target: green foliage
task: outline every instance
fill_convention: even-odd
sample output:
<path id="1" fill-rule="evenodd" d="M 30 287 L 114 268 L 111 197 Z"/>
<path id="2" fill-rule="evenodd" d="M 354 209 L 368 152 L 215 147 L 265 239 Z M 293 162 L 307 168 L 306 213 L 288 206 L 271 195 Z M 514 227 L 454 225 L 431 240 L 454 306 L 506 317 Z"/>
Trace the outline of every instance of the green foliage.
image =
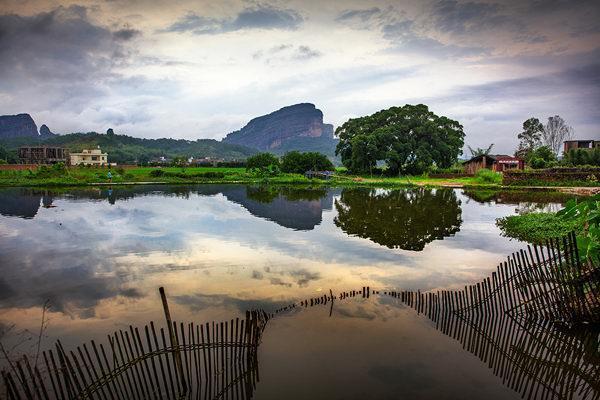
<path id="1" fill-rule="evenodd" d="M 12 151 L 8 149 L 1 145 L 0 146 L 0 162 L 3 161 L 5 162 L 3 164 L 9 163 L 11 164 L 16 163 L 18 162 L 17 155 L 16 151 Z"/>
<path id="2" fill-rule="evenodd" d="M 261 174 L 276 175 L 279 173 L 280 162 L 278 157 L 277 157 L 271 153 L 266 152 L 257 154 L 248 158 L 246 162 L 246 170 L 261 173 Z"/>
<path id="3" fill-rule="evenodd" d="M 334 220 L 335 225 L 350 235 L 365 238 L 392 249 L 397 248 L 414 251 L 422 251 L 428 243 L 436 239 L 440 240 L 459 232 L 462 221 L 460 204 L 455 191 L 448 190 L 434 190 L 419 188 L 412 190 L 343 190 L 340 198 L 335 200 L 335 206 L 338 213 Z"/>
<path id="4" fill-rule="evenodd" d="M 525 159 L 526 162 L 531 168 L 538 169 L 548 168 L 557 165 L 557 159 L 555 153 L 547 146 L 541 146 L 532 150 L 526 154 Z"/>
<path id="5" fill-rule="evenodd" d="M 565 154 L 564 153 L 563 162 L 564 164 L 570 166 L 581 166 L 585 165 L 596 166 L 600 166 L 600 148 L 596 148 L 592 149 L 572 149 Z"/>
<path id="6" fill-rule="evenodd" d="M 502 174 L 485 168 L 480 168 L 475 175 L 475 177 L 477 182 L 487 184 L 502 184 Z"/>
<path id="7" fill-rule="evenodd" d="M 600 195 L 596 195 L 581 201 L 574 199 L 566 203 L 565 208 L 558 212 L 557 216 L 563 220 L 574 224 L 581 229 L 577 236 L 577 242 L 580 254 L 584 258 L 593 258 L 599 261 L 600 253 Z"/>
<path id="8" fill-rule="evenodd" d="M 293 151 L 285 154 L 281 159 L 281 170 L 286 173 L 298 173 L 303 174 L 307 171 L 311 170 L 316 171 L 323 171 L 327 170 L 332 172 L 335 168 L 331 161 L 324 155 L 317 152 L 309 152 L 301 153 L 297 151 Z"/>
<path id="9" fill-rule="evenodd" d="M 582 200 L 575 199 L 568 201 L 565 207 L 557 213 L 533 213 L 502 218 L 497 220 L 497 224 L 502 230 L 504 235 L 527 242 L 540 244 L 548 239 L 562 237 L 573 231 L 576 233 L 578 248 L 582 259 L 599 259 L 600 255 L 600 195 L 596 195 Z"/>
<path id="10" fill-rule="evenodd" d="M 520 140 L 519 147 L 517 153 L 523 157 L 527 157 L 529 153 L 533 151 L 541 145 L 541 140 L 544 129 L 543 124 L 536 118 L 530 118 L 523 123 L 523 131 L 518 134 L 518 139 Z"/>
<path id="11" fill-rule="evenodd" d="M 533 213 L 508 216 L 503 218 L 497 219 L 496 223 L 502 230 L 504 236 L 514 238 L 526 242 L 538 244 L 542 244 L 548 239 L 560 237 L 564 236 L 577 229 L 578 225 L 572 221 L 567 221 L 553 213 Z"/>
<path id="12" fill-rule="evenodd" d="M 228 160 L 240 160 L 257 153 L 257 150 L 239 145 L 224 143 L 210 139 L 199 139 L 194 141 L 179 139 L 150 139 L 136 138 L 124 135 L 91 132 L 89 133 L 76 133 L 65 135 L 59 135 L 43 138 L 21 138 L 3 139 L 0 144 L 14 153 L 15 162 L 17 161 L 16 150 L 19 146 L 32 145 L 62 146 L 68 148 L 71 152 L 100 147 L 104 151 L 108 153 L 109 161 L 124 164 L 146 163 L 152 159 L 162 156 L 172 159 L 176 157 L 188 157 L 192 156 L 196 158 L 206 157 L 221 158 Z"/>
<path id="13" fill-rule="evenodd" d="M 482 155 L 489 155 L 494 145 L 493 143 L 489 145 L 488 148 L 482 148 L 476 147 L 478 148 L 474 149 L 469 146 L 467 146 L 470 152 L 472 157 L 476 157 Z"/>
<path id="14" fill-rule="evenodd" d="M 149 176 L 156 178 L 157 177 L 173 178 L 190 179 L 194 179 L 198 178 L 205 179 L 222 179 L 226 176 L 223 172 L 213 171 L 209 171 L 194 173 L 186 173 L 186 170 L 182 170 L 181 172 L 170 171 L 166 171 L 161 169 L 154 169 L 149 172 Z"/>
<path id="15" fill-rule="evenodd" d="M 405 174 L 421 174 L 434 165 L 443 168 L 449 167 L 456 161 L 464 142 L 463 127 L 458 122 L 445 117 L 440 117 L 429 111 L 428 106 L 420 105 L 406 105 L 402 107 L 393 107 L 368 116 L 349 120 L 337 129 L 336 133 L 340 139 L 336 149 L 336 154 L 341 156 L 342 162 L 352 173 L 368 173 L 376 166 L 378 160 L 385 160 L 390 175 Z"/>

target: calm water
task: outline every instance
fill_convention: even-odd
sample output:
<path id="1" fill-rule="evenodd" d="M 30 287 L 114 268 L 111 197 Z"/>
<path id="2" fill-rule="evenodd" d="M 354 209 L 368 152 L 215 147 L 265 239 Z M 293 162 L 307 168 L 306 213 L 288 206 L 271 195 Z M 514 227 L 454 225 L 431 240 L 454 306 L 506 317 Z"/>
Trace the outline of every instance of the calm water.
<path id="1" fill-rule="evenodd" d="M 557 209 L 566 198 L 559 196 L 541 198 L 523 193 L 465 192 L 461 190 L 306 189 L 229 185 L 208 185 L 185 187 L 145 186 L 132 188 L 55 190 L 0 189 L 0 325 L 5 330 L 14 324 L 3 340 L 13 341 L 39 328 L 42 306 L 46 300 L 51 306 L 44 344 L 60 336 L 67 345 L 95 339 L 103 341 L 107 333 L 127 326 L 163 320 L 157 287 L 165 285 L 174 319 L 186 321 L 226 320 L 241 315 L 249 308 L 273 309 L 299 299 L 365 286 L 383 289 L 446 289 L 462 287 L 488 276 L 499 262 L 524 244 L 502 237 L 494 219 L 538 208 Z M 329 309 L 309 309 L 270 321 L 259 351 L 260 381 L 255 392 L 257 399 L 306 398 L 352 399 L 383 398 L 520 398 L 482 362 L 452 338 L 439 332 L 432 323 L 409 308 L 380 299 L 338 303 L 329 317 Z"/>

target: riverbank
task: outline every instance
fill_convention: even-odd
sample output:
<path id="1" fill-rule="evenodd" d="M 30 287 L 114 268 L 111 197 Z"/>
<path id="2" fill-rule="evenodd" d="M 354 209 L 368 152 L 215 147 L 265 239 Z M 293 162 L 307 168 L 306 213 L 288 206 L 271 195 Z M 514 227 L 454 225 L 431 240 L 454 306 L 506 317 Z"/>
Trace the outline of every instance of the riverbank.
<path id="1" fill-rule="evenodd" d="M 600 187 L 550 186 L 522 186 L 514 185 L 506 186 L 499 183 L 493 183 L 479 177 L 439 178 L 432 178 L 425 176 L 386 177 L 356 176 L 340 173 L 327 180 L 319 179 L 309 179 L 299 174 L 283 173 L 271 176 L 247 171 L 243 168 L 228 168 L 206 167 L 182 168 L 176 167 L 156 168 L 152 167 L 114 168 L 110 170 L 111 178 L 108 174 L 109 170 L 105 168 L 91 168 L 85 167 L 67 168 L 43 167 L 36 170 L 16 170 L 0 171 L 0 186 L 9 187 L 91 186 L 121 185 L 174 184 L 216 184 L 220 183 L 243 184 L 268 184 L 355 187 L 380 187 L 384 188 L 407 187 L 435 187 L 520 190 L 555 191 L 581 195 L 590 195 L 600 192 Z"/>

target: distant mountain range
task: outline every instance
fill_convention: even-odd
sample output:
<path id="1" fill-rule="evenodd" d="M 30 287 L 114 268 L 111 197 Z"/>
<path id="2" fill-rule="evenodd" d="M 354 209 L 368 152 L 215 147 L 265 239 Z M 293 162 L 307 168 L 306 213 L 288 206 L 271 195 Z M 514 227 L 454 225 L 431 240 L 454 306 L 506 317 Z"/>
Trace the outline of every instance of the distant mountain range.
<path id="1" fill-rule="evenodd" d="M 206 157 L 219 158 L 227 160 L 244 159 L 260 151 L 267 151 L 279 154 L 294 150 L 301 151 L 317 151 L 327 155 L 333 159 L 337 142 L 333 135 L 333 125 L 323 123 L 323 113 L 312 104 L 302 103 L 282 108 L 274 112 L 253 119 L 240 130 L 230 133 L 221 141 L 202 139 L 194 141 L 178 139 L 146 139 L 114 134 L 102 134 L 94 132 L 59 135 L 53 134 L 45 124 L 38 129 L 32 117 L 28 114 L 0 116 L 0 145 L 15 151 L 19 146 L 40 144 L 66 147 L 72 151 L 99 146 L 108 153 L 111 162 L 128 163 L 150 160 L 161 156 L 170 157 L 180 156 L 200 158 Z"/>

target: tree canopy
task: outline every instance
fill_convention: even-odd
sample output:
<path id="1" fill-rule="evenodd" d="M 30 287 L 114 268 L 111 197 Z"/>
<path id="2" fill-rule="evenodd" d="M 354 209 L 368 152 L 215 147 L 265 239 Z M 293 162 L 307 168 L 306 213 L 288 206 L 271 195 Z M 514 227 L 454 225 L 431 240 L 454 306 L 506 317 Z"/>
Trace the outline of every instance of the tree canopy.
<path id="1" fill-rule="evenodd" d="M 259 153 L 255 155 L 248 158 L 246 162 L 246 169 L 250 171 L 269 172 L 276 173 L 279 169 L 280 163 L 279 158 L 271 153 L 266 152 L 264 153 Z"/>
<path id="2" fill-rule="evenodd" d="M 338 214 L 334 219 L 334 224 L 348 234 L 368 239 L 374 242 L 392 249 L 397 248 L 406 250 L 419 251 L 423 250 L 427 244 L 435 240 L 440 240 L 458 232 L 462 223 L 460 202 L 454 191 L 440 190 L 433 190 L 421 188 L 411 191 L 396 190 L 384 191 L 372 189 L 367 190 L 359 189 L 344 189 L 339 199 L 335 200 L 335 206 Z"/>
<path id="3" fill-rule="evenodd" d="M 542 123 L 536 118 L 530 118 L 523 122 L 523 130 L 518 135 L 518 139 L 520 140 L 519 147 L 517 151 L 518 154 L 525 157 L 531 152 L 535 149 L 541 145 L 541 139 L 544 129 Z"/>
<path id="4" fill-rule="evenodd" d="M 351 172 L 358 173 L 370 172 L 380 159 L 386 162 L 390 174 L 421 174 L 434 165 L 443 168 L 448 168 L 456 161 L 461 152 L 464 141 L 463 127 L 456 121 L 443 116 L 438 116 L 431 112 L 425 104 L 389 108 L 365 117 L 350 119 L 335 131 L 340 140 L 335 153 L 341 156 L 342 162 Z"/>
<path id="5" fill-rule="evenodd" d="M 335 168 L 331 161 L 323 154 L 316 152 L 307 152 L 303 153 L 296 151 L 292 151 L 285 154 L 281 159 L 281 171 L 288 173 L 298 173 L 302 174 L 309 170 L 320 171 L 332 170 Z"/>

